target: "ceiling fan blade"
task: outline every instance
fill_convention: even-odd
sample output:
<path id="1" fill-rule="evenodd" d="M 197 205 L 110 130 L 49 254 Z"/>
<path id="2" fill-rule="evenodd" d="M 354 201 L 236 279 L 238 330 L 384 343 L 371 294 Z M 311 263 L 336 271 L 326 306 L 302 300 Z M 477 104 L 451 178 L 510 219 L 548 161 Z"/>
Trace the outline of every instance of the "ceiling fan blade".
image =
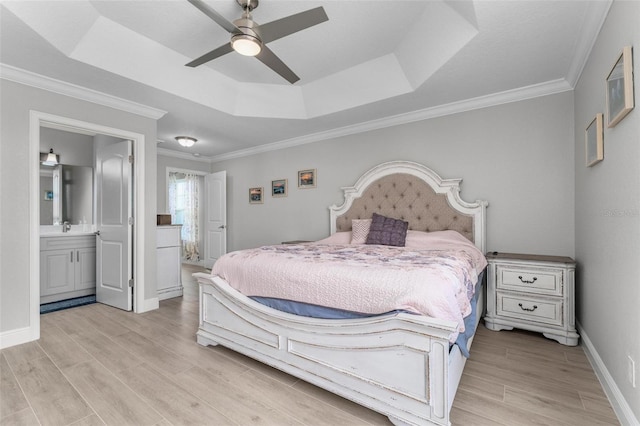
<path id="1" fill-rule="evenodd" d="M 294 33 L 318 24 L 327 21 L 328 17 L 325 12 L 323 7 L 318 7 L 264 24 L 260 25 L 258 30 L 262 41 L 266 43 L 270 42 Z"/>
<path id="2" fill-rule="evenodd" d="M 185 65 L 191 67 L 196 67 L 219 57 L 231 52 L 233 50 L 230 43 L 227 43 L 217 48 L 190 62 Z"/>
<path id="3" fill-rule="evenodd" d="M 192 4 L 210 18 L 223 28 L 230 33 L 234 33 L 239 31 L 237 27 L 201 0 L 187 0 Z"/>
<path id="4" fill-rule="evenodd" d="M 299 77 L 279 58 L 264 44 L 260 53 L 255 57 L 258 59 L 270 68 L 292 84 L 299 80 Z"/>

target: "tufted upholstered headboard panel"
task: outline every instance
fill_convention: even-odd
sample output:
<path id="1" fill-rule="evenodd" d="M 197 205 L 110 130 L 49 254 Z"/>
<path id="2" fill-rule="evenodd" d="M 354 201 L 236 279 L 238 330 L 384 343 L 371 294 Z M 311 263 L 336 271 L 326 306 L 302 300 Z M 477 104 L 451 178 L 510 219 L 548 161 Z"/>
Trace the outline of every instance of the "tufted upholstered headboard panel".
<path id="1" fill-rule="evenodd" d="M 345 202 L 340 206 L 330 206 L 331 220 L 331 233 L 351 230 L 351 220 L 371 218 L 374 213 L 407 221 L 411 230 L 425 231 L 454 230 L 466 237 L 484 252 L 485 248 L 485 212 L 487 203 L 483 201 L 468 203 L 460 199 L 459 195 L 461 179 L 442 180 L 436 173 L 424 166 L 416 163 L 403 161 L 394 161 L 376 166 L 361 177 L 354 186 L 344 188 Z"/>
<path id="2" fill-rule="evenodd" d="M 446 230 L 454 230 L 460 233 L 473 242 L 474 238 L 473 227 L 473 215 L 464 214 L 452 208 L 445 194 L 437 194 L 427 183 L 415 176 L 407 174 L 399 173 L 385 176 L 371 183 L 361 196 L 352 203 L 351 207 L 336 220 L 336 231 L 351 231 L 351 219 L 370 219 L 374 212 L 386 216 L 406 221 L 410 224 L 408 229 L 428 232 Z"/>

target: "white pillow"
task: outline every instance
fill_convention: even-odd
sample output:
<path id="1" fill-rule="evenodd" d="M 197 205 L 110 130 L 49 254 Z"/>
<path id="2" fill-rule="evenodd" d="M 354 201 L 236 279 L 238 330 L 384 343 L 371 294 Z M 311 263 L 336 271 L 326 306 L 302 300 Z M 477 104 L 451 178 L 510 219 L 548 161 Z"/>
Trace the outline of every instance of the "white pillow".
<path id="1" fill-rule="evenodd" d="M 352 227 L 351 244 L 365 244 L 368 236 L 370 227 L 373 219 L 358 219 L 356 220 L 352 220 Z"/>
<path id="2" fill-rule="evenodd" d="M 351 238 L 351 231 L 346 231 L 344 232 L 337 232 L 327 238 L 316 241 L 316 243 L 325 244 L 336 244 L 341 245 L 350 244 Z"/>

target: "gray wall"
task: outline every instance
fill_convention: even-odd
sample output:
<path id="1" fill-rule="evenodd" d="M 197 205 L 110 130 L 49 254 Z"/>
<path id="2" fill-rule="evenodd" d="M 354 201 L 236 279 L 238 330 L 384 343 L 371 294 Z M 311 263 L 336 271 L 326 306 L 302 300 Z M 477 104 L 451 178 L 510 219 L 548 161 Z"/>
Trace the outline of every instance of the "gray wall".
<path id="1" fill-rule="evenodd" d="M 168 213 L 167 208 L 167 168 L 176 168 L 195 171 L 199 171 L 209 173 L 211 166 L 209 162 L 190 160 L 166 156 L 158 153 L 157 160 L 157 186 L 158 190 L 157 197 L 157 213 Z"/>
<path id="2" fill-rule="evenodd" d="M 577 277 L 577 308 L 578 320 L 585 335 L 589 338 L 635 415 L 640 420 L 640 382 L 634 389 L 627 380 L 627 356 L 631 356 L 636 362 L 636 380 L 640 381 L 640 312 L 638 305 L 640 298 L 640 115 L 638 110 L 640 79 L 640 2 L 615 1 L 575 90 L 575 115 L 576 255 L 579 266 Z M 584 131 L 587 126 L 597 113 L 605 113 L 605 79 L 623 47 L 632 44 L 635 49 L 635 95 L 636 107 L 616 127 L 604 131 L 604 160 L 590 168 L 585 167 Z"/>
<path id="3" fill-rule="evenodd" d="M 329 234 L 328 205 L 343 203 L 341 187 L 353 185 L 364 172 L 382 162 L 393 160 L 410 160 L 429 166 L 444 178 L 463 178 L 461 198 L 470 201 L 483 199 L 488 201 L 488 249 L 492 251 L 535 253 L 574 256 L 574 207 L 573 96 L 571 92 L 559 94 L 373 131 L 213 164 L 213 171 L 226 170 L 228 174 L 228 249 L 233 250 L 295 239 L 316 240 Z M 317 168 L 318 187 L 314 189 L 297 189 L 297 170 Z M 289 179 L 289 195 L 285 198 L 272 198 L 270 194 L 271 179 Z M 251 206 L 248 202 L 248 187 L 261 186 L 265 188 L 265 204 Z"/>
<path id="4" fill-rule="evenodd" d="M 48 128 L 40 128 L 40 152 L 49 152 L 49 149 L 53 149 L 55 154 L 59 155 L 60 164 L 94 167 L 94 156 L 93 137 L 88 135 Z"/>
<path id="5" fill-rule="evenodd" d="M 5 80 L 0 78 L 0 108 L 2 112 L 0 119 L 1 154 L 0 159 L 0 222 L 1 226 L 0 253 L 0 333 L 29 327 L 29 272 L 32 267 L 30 259 L 29 163 L 39 161 L 29 156 L 29 111 L 34 110 L 144 134 L 146 139 L 145 151 L 148 161 L 145 178 L 147 191 L 144 200 L 138 200 L 149 206 L 156 205 L 156 129 L 156 121 L 150 119 Z M 142 284 L 145 288 L 145 299 L 156 298 L 155 210 L 147 209 L 144 241 L 137 241 L 145 247 L 144 271 L 147 282 Z"/>

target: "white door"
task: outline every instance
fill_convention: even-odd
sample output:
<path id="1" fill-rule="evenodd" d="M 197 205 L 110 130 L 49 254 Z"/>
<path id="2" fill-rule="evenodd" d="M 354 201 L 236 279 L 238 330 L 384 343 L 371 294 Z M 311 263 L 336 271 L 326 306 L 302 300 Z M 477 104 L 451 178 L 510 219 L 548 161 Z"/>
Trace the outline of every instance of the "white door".
<path id="1" fill-rule="evenodd" d="M 96 301 L 128 311 L 132 310 L 132 289 L 129 284 L 132 279 L 132 166 L 132 141 L 124 141 L 115 144 L 99 147 L 96 156 L 96 192 L 97 196 L 96 215 L 97 229 L 99 233 L 96 240 Z"/>
<path id="2" fill-rule="evenodd" d="M 216 172 L 205 176 L 205 194 L 204 253 L 204 264 L 206 268 L 211 268 L 217 259 L 226 253 L 226 171 Z"/>

